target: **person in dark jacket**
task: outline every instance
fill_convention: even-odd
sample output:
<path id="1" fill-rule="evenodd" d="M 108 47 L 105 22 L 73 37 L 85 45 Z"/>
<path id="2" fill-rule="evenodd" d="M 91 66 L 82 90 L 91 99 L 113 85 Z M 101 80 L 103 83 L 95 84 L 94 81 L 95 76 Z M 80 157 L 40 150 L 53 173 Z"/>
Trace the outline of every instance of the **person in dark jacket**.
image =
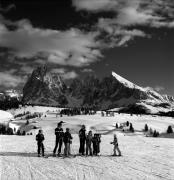
<path id="1" fill-rule="evenodd" d="M 64 150 L 64 155 L 67 156 L 71 155 L 70 146 L 71 143 L 72 145 L 72 139 L 73 139 L 70 132 L 69 128 L 66 128 L 66 132 L 64 134 L 64 138 L 63 139 L 65 147 Z"/>
<path id="2" fill-rule="evenodd" d="M 101 135 L 99 134 L 94 134 L 94 136 L 92 140 L 93 144 L 93 153 L 94 155 L 98 155 L 99 152 L 100 154 L 100 144 L 101 140 L 100 139 Z"/>
<path id="3" fill-rule="evenodd" d="M 89 153 L 90 156 L 92 156 L 92 146 L 91 148 L 93 136 L 92 135 L 92 131 L 89 131 L 87 136 L 86 137 L 86 157 Z"/>
<path id="4" fill-rule="evenodd" d="M 86 130 L 85 125 L 82 125 L 82 127 L 79 132 L 79 137 L 80 143 L 79 154 L 84 155 L 85 149 L 86 134 Z"/>
<path id="5" fill-rule="evenodd" d="M 42 150 L 42 156 L 44 156 L 44 146 L 43 142 L 45 139 L 43 133 L 42 129 L 41 131 L 40 129 L 37 135 L 36 134 L 36 138 L 38 149 L 38 157 L 41 157 L 40 153 Z"/>
<path id="6" fill-rule="evenodd" d="M 62 125 L 63 121 L 62 121 L 57 124 L 57 128 L 55 130 L 56 140 L 55 147 L 53 151 L 53 155 L 55 156 L 57 149 L 58 147 L 58 155 L 60 155 L 62 146 L 64 133 L 63 130 Z"/>

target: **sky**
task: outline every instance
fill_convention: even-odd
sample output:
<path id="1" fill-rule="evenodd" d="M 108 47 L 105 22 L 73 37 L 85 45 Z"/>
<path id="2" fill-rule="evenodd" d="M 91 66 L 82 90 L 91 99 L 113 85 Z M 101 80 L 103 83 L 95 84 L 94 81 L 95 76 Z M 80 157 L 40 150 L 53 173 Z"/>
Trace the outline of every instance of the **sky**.
<path id="1" fill-rule="evenodd" d="M 113 71 L 136 84 L 145 87 L 150 87 L 162 94 L 174 95 L 174 73 L 173 69 L 174 65 L 174 0 L 58 0 L 0 0 L 0 90 L 11 89 L 22 89 L 28 77 L 34 68 L 46 64 L 50 72 L 58 73 L 67 81 L 71 80 L 78 77 L 83 78 L 89 74 L 93 74 L 100 78 L 110 75 Z"/>

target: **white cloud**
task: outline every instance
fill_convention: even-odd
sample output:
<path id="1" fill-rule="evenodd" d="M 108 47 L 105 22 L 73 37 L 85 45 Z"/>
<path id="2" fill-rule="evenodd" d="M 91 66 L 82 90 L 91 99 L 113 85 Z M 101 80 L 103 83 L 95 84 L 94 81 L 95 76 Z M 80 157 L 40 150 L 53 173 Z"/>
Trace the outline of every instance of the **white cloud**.
<path id="1" fill-rule="evenodd" d="M 44 29 L 34 28 L 27 20 L 24 20 L 16 22 L 17 30 L 10 31 L 2 24 L 0 24 L 0 47 L 6 47 L 11 48 L 16 57 L 23 58 L 31 58 L 35 56 L 41 55 L 48 58 L 48 62 L 64 65 L 79 66 L 84 66 L 96 61 L 102 56 L 95 41 L 95 38 L 98 32 L 93 32 L 85 33 L 77 29 L 72 29 L 65 31 L 61 31 L 48 29 Z"/>
<path id="2" fill-rule="evenodd" d="M 150 35 L 144 32 L 140 29 L 133 28 L 138 25 L 148 27 L 153 27 L 158 28 L 163 27 L 170 28 L 174 28 L 174 14 L 174 10 L 173 1 L 169 0 L 164 1 L 162 0 L 105 0 L 73 0 L 73 5 L 79 10 L 83 10 L 90 11 L 94 13 L 106 11 L 111 12 L 115 12 L 115 16 L 111 18 L 100 18 L 96 26 L 98 30 L 104 34 L 100 34 L 101 38 L 99 40 L 101 48 L 110 48 L 118 46 L 125 46 L 128 42 L 132 40 L 136 37 L 150 37 Z M 131 26 L 131 31 L 130 29 Z"/>
<path id="3" fill-rule="evenodd" d="M 82 10 L 98 11 L 102 10 L 106 11 L 110 10 L 114 8 L 114 5 L 116 5 L 119 3 L 115 0 L 73 0 L 73 5 L 78 9 L 76 10 L 80 10 L 84 9 Z"/>
<path id="4" fill-rule="evenodd" d="M 62 75 L 60 76 L 64 79 L 73 79 L 77 77 L 79 75 L 74 71 L 68 71 L 64 68 L 55 68 L 51 70 L 51 73 L 59 73 L 57 74 Z"/>
<path id="5" fill-rule="evenodd" d="M 20 72 L 27 74 L 33 73 L 32 72 L 34 68 L 30 67 L 32 66 L 23 65 L 20 69 Z"/>
<path id="6" fill-rule="evenodd" d="M 66 70 L 65 68 L 55 68 L 51 70 L 51 73 L 55 73 L 64 74 Z"/>
<path id="7" fill-rule="evenodd" d="M 69 71 L 71 72 L 67 72 L 61 76 L 65 79 L 73 79 L 79 76 L 78 75 L 75 71 Z"/>
<path id="8" fill-rule="evenodd" d="M 86 69 L 81 70 L 81 72 L 88 73 L 89 72 L 93 72 L 93 70 L 89 68 L 84 68 Z"/>
<path id="9" fill-rule="evenodd" d="M 85 32 L 81 30 L 73 28 L 63 31 L 48 29 L 43 29 L 35 27 L 26 19 L 14 22 L 6 19 L 0 14 L 0 47 L 5 47 L 11 50 L 10 54 L 13 58 L 15 57 L 25 59 L 25 65 L 18 69 L 22 72 L 30 72 L 33 70 L 30 66 L 33 61 L 36 64 L 43 64 L 47 63 L 54 64 L 58 64 L 64 66 L 70 66 L 83 67 L 99 60 L 103 57 L 101 53 L 103 49 L 127 45 L 127 43 L 137 37 L 147 37 L 147 34 L 137 27 L 134 26 L 137 25 L 160 28 L 160 27 L 173 28 L 174 26 L 174 9 L 172 0 L 104 0 L 72 0 L 77 10 L 85 10 L 95 12 L 95 13 L 101 11 L 115 12 L 115 16 L 112 18 L 100 18 L 92 31 Z M 22 81 L 20 77 L 13 75 L 13 72 L 6 72 L 1 74 L 1 84 L 9 84 L 5 80 L 5 76 L 10 85 L 16 86 L 14 85 Z M 55 70 L 65 76 L 63 78 L 74 78 L 79 75 L 74 71 L 68 71 L 62 68 Z M 15 30 L 10 30 L 5 26 L 12 25 L 16 27 Z M 7 11 L 14 7 L 9 6 L 5 11 Z M 0 5 L 0 12 L 5 10 Z M 7 57 L 9 61 L 12 62 L 12 58 Z M 1 53 L 0 56 L 4 56 Z"/>
<path id="10" fill-rule="evenodd" d="M 25 78 L 19 77 L 21 76 L 17 76 L 12 73 L 15 71 L 6 71 L 4 72 L 0 72 L 0 86 L 2 86 L 8 88 L 16 87 L 22 83 L 26 82 L 25 81 Z"/>
<path id="11" fill-rule="evenodd" d="M 135 25 L 142 25 L 152 27 L 166 27 L 170 28 L 174 27 L 174 21 L 171 19 L 174 19 L 174 13 L 173 0 L 141 0 L 73 0 L 73 5 L 79 10 L 84 10 L 96 12 L 101 11 L 112 11 L 116 13 L 115 17 L 110 19 L 110 24 L 114 22 L 114 24 L 125 27 Z M 108 19 L 106 19 L 108 23 L 109 23 Z M 161 13 L 156 13 L 159 12 Z"/>

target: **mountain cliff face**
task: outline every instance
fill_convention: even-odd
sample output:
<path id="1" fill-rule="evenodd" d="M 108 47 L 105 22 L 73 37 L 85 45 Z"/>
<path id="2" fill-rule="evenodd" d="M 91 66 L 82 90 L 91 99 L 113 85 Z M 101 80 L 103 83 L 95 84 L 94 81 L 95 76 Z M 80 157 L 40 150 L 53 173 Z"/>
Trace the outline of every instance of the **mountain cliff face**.
<path id="1" fill-rule="evenodd" d="M 152 89 L 148 88 L 143 88 L 131 82 L 120 76 L 114 72 L 112 72 L 112 75 L 101 80 L 93 76 L 89 76 L 82 80 L 78 79 L 74 79 L 68 88 L 61 78 L 58 74 L 52 74 L 47 72 L 47 68 L 44 66 L 38 68 L 34 70 L 32 74 L 29 78 L 23 90 L 23 102 L 26 103 L 36 104 L 51 105 L 56 105 L 70 107 L 81 107 L 79 106 L 88 107 L 92 107 L 98 109 L 106 109 L 119 108 L 121 107 L 127 109 L 125 110 L 132 109 L 141 108 L 145 111 L 150 112 L 168 111 L 172 107 L 174 103 L 174 98 L 167 96 L 163 96 L 158 93 Z"/>
<path id="2" fill-rule="evenodd" d="M 47 70 L 46 66 L 42 66 L 44 67 L 39 67 L 33 71 L 33 72 L 26 83 L 23 89 L 23 102 L 26 103 L 37 104 L 54 105 L 58 105 L 61 100 L 61 99 L 64 95 L 65 89 L 66 91 L 66 86 L 59 75 L 55 74 L 48 73 Z"/>

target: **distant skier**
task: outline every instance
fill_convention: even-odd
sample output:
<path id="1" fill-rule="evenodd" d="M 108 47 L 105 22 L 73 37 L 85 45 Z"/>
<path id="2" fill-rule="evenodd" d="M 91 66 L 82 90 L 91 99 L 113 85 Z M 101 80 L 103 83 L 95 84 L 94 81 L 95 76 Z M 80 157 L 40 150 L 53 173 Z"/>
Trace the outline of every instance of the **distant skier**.
<path id="1" fill-rule="evenodd" d="M 85 149 L 86 134 L 86 130 L 85 125 L 82 125 L 82 127 L 79 132 L 79 137 L 80 143 L 79 154 L 84 155 Z"/>
<path id="2" fill-rule="evenodd" d="M 92 135 L 92 131 L 89 131 L 87 136 L 86 137 L 86 155 L 90 154 L 88 155 L 92 156 L 92 149 L 91 145 L 92 147 L 92 142 L 93 136 Z"/>
<path id="3" fill-rule="evenodd" d="M 53 151 L 53 154 L 55 157 L 56 153 L 57 147 L 58 149 L 58 155 L 60 155 L 61 151 L 61 149 L 63 141 L 64 131 L 63 133 L 62 123 L 63 123 L 65 122 L 61 121 L 57 124 L 57 128 L 55 130 L 56 140 L 55 147 Z"/>
<path id="4" fill-rule="evenodd" d="M 98 155 L 99 152 L 100 154 L 100 148 L 101 138 L 100 140 L 101 136 L 100 134 L 94 134 L 94 136 L 92 140 L 93 144 L 93 153 L 94 155 Z"/>
<path id="5" fill-rule="evenodd" d="M 43 133 L 42 129 L 41 131 L 40 129 L 37 135 L 36 134 L 36 138 L 38 149 L 38 157 L 41 157 L 40 153 L 42 150 L 42 156 L 44 156 L 44 146 L 43 142 L 45 139 Z"/>
<path id="6" fill-rule="evenodd" d="M 72 139 L 73 139 L 70 132 L 69 128 L 66 128 L 66 132 L 64 134 L 64 138 L 63 139 L 65 147 L 64 150 L 64 155 L 67 156 L 71 155 L 70 146 L 71 143 L 72 145 Z"/>
<path id="7" fill-rule="evenodd" d="M 118 140 L 116 134 L 114 134 L 114 138 L 113 142 L 109 143 L 114 145 L 114 150 L 113 148 L 114 154 L 112 155 L 116 156 L 117 154 L 116 153 L 116 149 L 118 151 L 119 155 L 120 156 L 121 156 L 121 152 L 118 146 Z"/>

